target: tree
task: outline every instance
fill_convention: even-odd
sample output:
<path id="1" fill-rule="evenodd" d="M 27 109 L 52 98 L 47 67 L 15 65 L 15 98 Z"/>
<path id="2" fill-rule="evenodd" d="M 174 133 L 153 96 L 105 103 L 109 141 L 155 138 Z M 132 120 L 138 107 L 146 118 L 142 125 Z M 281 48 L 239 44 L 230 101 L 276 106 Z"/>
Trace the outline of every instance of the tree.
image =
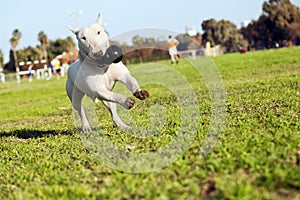
<path id="1" fill-rule="evenodd" d="M 141 63 L 141 62 L 150 61 L 152 58 L 153 60 L 153 52 L 157 45 L 157 41 L 155 38 L 149 37 L 144 37 L 137 35 L 132 38 L 133 48 L 132 50 L 131 48 L 132 53 L 131 53 L 133 58 L 134 56 L 136 60 Z"/>
<path id="2" fill-rule="evenodd" d="M 44 41 L 41 41 L 41 45 L 37 45 L 37 46 L 33 48 L 34 47 L 29 46 L 18 50 L 17 55 L 19 61 L 30 61 L 37 60 L 46 59 L 45 54 L 45 49 L 42 48 L 42 46 L 47 47 L 46 49 L 47 53 L 47 60 L 55 57 L 59 55 L 63 54 L 63 52 L 70 52 L 74 50 L 75 44 L 72 38 L 68 37 L 64 39 L 58 39 L 54 41 L 49 41 L 47 38 L 48 42 L 48 45 L 44 45 L 45 40 L 45 34 L 41 33 L 43 34 L 39 34 L 39 39 Z M 13 58 L 9 59 L 13 61 Z"/>
<path id="3" fill-rule="evenodd" d="M 21 33 L 18 29 L 16 29 L 12 32 L 12 36 L 10 40 L 10 41 L 12 48 L 12 49 L 16 49 L 17 45 L 19 44 L 19 40 L 20 40 L 22 34 Z"/>
<path id="4" fill-rule="evenodd" d="M 42 52 L 41 51 L 39 47 L 34 48 L 30 46 L 26 47 L 22 49 L 19 49 L 17 53 L 18 59 L 20 61 L 31 61 L 43 59 L 43 57 L 41 57 Z"/>
<path id="5" fill-rule="evenodd" d="M 292 42 L 296 45 L 300 45 L 300 23 L 299 23 L 293 22 L 295 23 L 292 23 L 288 26 L 287 31 L 288 36 L 289 40 L 294 41 Z"/>
<path id="6" fill-rule="evenodd" d="M 66 47 L 68 52 L 73 51 L 74 48 L 76 44 L 74 42 L 72 38 L 73 37 L 68 36 L 65 40 L 66 44 Z"/>
<path id="7" fill-rule="evenodd" d="M 263 7 L 263 15 L 265 15 L 269 20 L 270 21 L 272 34 L 271 35 L 273 39 L 273 43 L 282 43 L 283 41 L 288 39 L 288 35 L 287 30 L 289 26 L 293 23 L 299 23 L 300 21 L 300 9 L 296 6 L 289 1 L 291 0 L 269 0 L 268 2 L 264 2 Z"/>
<path id="8" fill-rule="evenodd" d="M 3 67 L 4 61 L 4 55 L 1 49 L 0 51 L 0 69 L 4 68 Z"/>
<path id="9" fill-rule="evenodd" d="M 18 70 L 18 61 L 16 48 L 18 45 L 22 34 L 21 33 L 18 29 L 16 29 L 12 32 L 12 36 L 9 41 L 10 41 L 11 45 L 11 49 L 9 55 L 9 62 L 4 65 L 4 70 L 7 71 L 16 71 L 17 68 Z"/>
<path id="10" fill-rule="evenodd" d="M 292 4 L 290 0 L 269 0 L 269 1 L 263 3 L 263 15 L 266 15 L 274 24 L 277 28 L 285 29 L 288 26 L 292 23 L 296 22 L 300 22 L 300 11 L 298 7 L 293 4 Z"/>
<path id="11" fill-rule="evenodd" d="M 180 34 L 175 37 L 179 42 L 179 44 L 177 48 L 180 51 L 192 50 L 196 49 L 200 49 L 201 47 L 202 37 L 197 32 L 197 35 L 193 37 L 191 37 L 187 34 Z"/>
<path id="12" fill-rule="evenodd" d="M 256 22 L 255 20 L 245 28 L 242 29 L 241 32 L 251 45 L 252 46 L 259 49 L 276 47 L 278 45 L 282 46 L 286 45 L 286 40 L 298 41 L 298 33 L 297 24 L 300 23 L 300 10 L 296 5 L 292 4 L 290 0 L 268 0 L 263 3 L 262 7 L 263 13 Z"/>
<path id="13" fill-rule="evenodd" d="M 75 45 L 76 45 L 73 40 L 72 37 L 68 36 L 65 40 L 66 42 L 67 52 L 69 52 L 69 62 L 72 63 L 75 61 L 76 57 L 74 51 Z"/>
<path id="14" fill-rule="evenodd" d="M 133 37 L 132 40 L 133 45 L 138 48 L 153 47 L 154 49 L 155 45 L 156 47 L 157 41 L 155 38 L 149 37 L 142 37 L 138 35 L 137 35 Z"/>
<path id="15" fill-rule="evenodd" d="M 209 41 L 213 47 L 214 46 L 217 45 L 215 37 L 216 34 L 215 34 L 217 27 L 217 21 L 214 19 L 208 19 L 210 20 L 206 20 L 202 22 L 202 30 L 204 31 L 203 36 L 202 34 L 204 44 Z"/>
<path id="16" fill-rule="evenodd" d="M 244 38 L 248 41 L 250 48 L 261 49 L 270 48 L 274 46 L 273 38 L 275 38 L 277 33 L 274 32 L 274 27 L 269 18 L 264 15 L 263 15 L 256 21 L 252 21 L 248 26 L 241 29 L 240 31 Z"/>
<path id="17" fill-rule="evenodd" d="M 237 26 L 233 23 L 227 20 L 223 20 L 217 21 L 215 19 L 211 19 L 209 20 L 203 21 L 202 26 L 203 32 L 204 30 L 203 39 L 204 43 L 208 42 L 209 41 L 210 42 L 212 46 L 220 45 L 224 47 L 227 53 L 228 52 L 232 52 L 240 50 L 240 48 L 245 48 L 248 46 L 248 42 L 244 39 L 243 35 L 239 33 Z"/>
<path id="18" fill-rule="evenodd" d="M 18 46 L 19 42 L 20 39 L 22 35 L 20 31 L 17 29 L 15 29 L 12 34 L 12 39 L 11 37 L 10 42 L 12 47 L 14 60 L 15 68 L 19 67 L 18 66 L 18 60 L 17 56 L 16 47 Z"/>
<path id="19" fill-rule="evenodd" d="M 38 40 L 41 44 L 42 55 L 42 59 L 43 59 L 47 60 L 48 58 L 47 47 L 49 43 L 47 36 L 43 31 L 40 31 L 38 34 Z"/>
<path id="20" fill-rule="evenodd" d="M 70 51 L 70 49 L 75 47 L 75 44 L 72 38 L 70 37 L 68 37 L 64 39 L 58 39 L 54 41 L 52 41 L 50 40 L 48 48 L 48 56 L 51 58 L 53 58 L 57 56 L 63 54 L 61 53 Z"/>

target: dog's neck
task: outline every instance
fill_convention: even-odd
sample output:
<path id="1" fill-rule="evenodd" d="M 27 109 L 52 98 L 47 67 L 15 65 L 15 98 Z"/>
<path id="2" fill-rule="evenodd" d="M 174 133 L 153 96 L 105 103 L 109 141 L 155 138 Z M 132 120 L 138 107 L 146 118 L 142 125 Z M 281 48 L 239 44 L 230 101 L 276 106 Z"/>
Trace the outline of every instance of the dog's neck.
<path id="1" fill-rule="evenodd" d="M 78 54 L 80 62 L 83 63 L 83 62 L 86 58 L 88 55 L 89 54 L 83 53 L 80 49 L 79 52 L 79 56 Z"/>

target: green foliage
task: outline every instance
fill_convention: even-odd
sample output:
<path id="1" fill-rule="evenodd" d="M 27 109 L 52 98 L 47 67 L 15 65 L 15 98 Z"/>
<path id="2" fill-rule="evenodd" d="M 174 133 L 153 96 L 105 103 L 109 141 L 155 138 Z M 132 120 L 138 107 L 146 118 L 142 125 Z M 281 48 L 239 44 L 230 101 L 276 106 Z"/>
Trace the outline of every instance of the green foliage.
<path id="1" fill-rule="evenodd" d="M 53 58 L 58 55 L 62 54 L 63 52 L 67 52 L 73 49 L 76 45 L 72 38 L 71 37 L 67 37 L 64 39 L 57 39 L 53 41 L 51 40 L 49 41 L 46 34 L 42 31 L 41 30 L 38 34 L 38 40 L 41 44 L 34 47 L 31 46 L 25 47 L 16 51 L 17 57 L 18 62 L 22 61 L 35 60 L 41 60 L 47 58 Z M 16 46 L 18 44 L 21 35 L 18 36 L 20 37 L 13 36 L 14 39 L 11 39 L 13 43 L 12 45 Z M 14 32 L 14 36 L 15 35 L 21 34 L 18 30 L 17 28 Z M 11 62 L 15 59 L 11 58 L 10 57 L 10 62 Z"/>
<path id="2" fill-rule="evenodd" d="M 137 35 L 133 37 L 132 40 L 133 45 L 137 48 L 150 47 L 154 47 L 156 46 L 158 41 L 156 41 L 158 40 L 152 37 L 142 37 L 138 35 Z"/>
<path id="3" fill-rule="evenodd" d="M 180 64 L 172 67 L 186 77 L 192 86 L 198 98 L 200 117 L 197 138 L 186 153 L 172 164 L 155 172 L 140 174 L 130 174 L 110 169 L 90 154 L 84 147 L 74 126 L 71 105 L 64 91 L 66 78 L 28 82 L 24 79 L 21 84 L 10 82 L 0 85 L 0 103 L 1 109 L 0 122 L 0 199 L 298 199 L 300 194 L 300 146 L 299 99 L 300 47 L 270 51 L 260 51 L 243 54 L 227 54 L 214 59 L 224 80 L 227 93 L 227 121 L 217 144 L 205 158 L 199 157 L 199 150 L 206 134 L 210 120 L 210 95 L 201 76 L 191 67 L 190 63 L 182 60 Z M 162 130 L 163 137 L 155 137 L 150 141 L 140 140 L 125 134 L 113 126 L 108 112 L 101 104 L 97 105 L 97 113 L 100 117 L 99 123 L 111 140 L 121 147 L 126 147 L 126 145 L 144 147 L 144 151 L 151 150 L 154 145 L 168 143 L 173 137 L 174 124 L 181 124 L 177 117 L 180 111 L 176 106 L 176 100 L 171 92 L 159 85 L 149 84 L 145 86 L 151 93 L 151 98 L 144 102 L 138 102 L 131 112 L 135 121 L 142 124 L 147 123 L 146 111 L 149 106 L 159 104 L 166 110 L 169 121 Z M 169 65 L 167 61 L 160 61 L 160 65 Z M 204 60 L 200 58 L 192 62 L 200 63 Z M 162 76 L 159 72 L 155 76 Z"/>
<path id="4" fill-rule="evenodd" d="M 42 31 L 41 30 L 38 34 L 38 39 L 37 37 L 38 41 L 42 44 L 41 45 L 39 49 L 41 49 L 42 53 L 42 58 L 40 59 L 46 59 L 46 60 L 48 59 L 48 55 L 47 51 L 48 41 L 49 43 L 47 35 Z"/>
<path id="5" fill-rule="evenodd" d="M 21 39 L 22 33 L 18 30 L 20 29 L 14 29 L 12 33 L 12 37 L 10 38 L 10 42 L 13 49 L 15 49 L 19 43 L 20 37 Z"/>
<path id="6" fill-rule="evenodd" d="M 22 49 L 19 49 L 17 52 L 17 57 L 19 62 L 23 61 L 27 61 L 29 60 L 33 61 L 34 60 L 38 60 L 42 59 L 42 53 L 40 49 L 38 48 L 34 48 L 30 46 L 26 47 Z"/>
<path id="7" fill-rule="evenodd" d="M 67 52 L 74 48 L 76 44 L 75 43 L 71 37 L 67 37 L 64 39 L 57 39 L 53 41 L 50 41 L 49 46 L 47 49 L 48 53 L 48 55 L 50 58 L 54 58 L 55 56 L 60 55 L 64 52 Z"/>
<path id="8" fill-rule="evenodd" d="M 294 22 L 300 22 L 300 10 L 296 5 L 292 4 L 290 0 L 269 0 L 268 2 L 264 2 L 263 7 L 264 15 L 265 15 L 274 23 L 276 27 L 283 29 L 287 28 L 288 25 Z"/>
<path id="9" fill-rule="evenodd" d="M 235 24 L 227 20 L 222 20 L 218 21 L 214 19 L 209 19 L 202 22 L 202 28 L 204 32 L 202 36 L 199 34 L 191 40 L 186 34 L 179 34 L 176 38 L 181 41 L 178 50 L 198 49 L 200 45 L 204 46 L 207 41 L 211 42 L 212 46 L 220 45 L 224 48 L 225 52 L 234 52 L 238 51 L 242 48 L 268 49 L 277 47 L 300 45 L 300 9 L 289 0 L 268 0 L 263 3 L 262 8 L 263 14 L 257 20 L 253 20 L 247 27 L 242 27 L 239 31 Z M 9 65 L 14 68 L 14 61 L 18 61 L 32 59 L 39 59 L 52 58 L 63 53 L 72 50 L 76 45 L 71 37 L 49 41 L 46 34 L 42 30 L 38 34 L 38 39 L 41 44 L 34 47 L 27 47 L 17 51 L 18 56 L 13 51 L 15 59 L 10 59 Z M 164 50 L 167 48 L 167 42 L 152 38 L 145 38 L 138 35 L 132 38 L 133 47 L 126 44 L 118 44 L 123 47 L 124 52 L 128 52 L 124 59 L 125 63 L 137 63 L 165 59 L 169 56 L 167 51 Z M 13 50 L 16 48 L 22 35 L 19 29 L 15 29 L 10 40 Z M 152 46 L 161 51 L 153 51 Z M 152 47 L 142 49 L 141 47 Z"/>
<path id="10" fill-rule="evenodd" d="M 4 60 L 4 55 L 1 49 L 0 52 L 0 68 L 3 68 Z"/>
<path id="11" fill-rule="evenodd" d="M 202 26 L 203 32 L 204 30 L 203 39 L 204 43 L 209 42 L 214 46 L 219 45 L 223 46 L 226 50 L 226 52 L 234 52 L 239 51 L 240 48 L 247 48 L 248 44 L 246 40 L 244 40 L 243 35 L 240 34 L 238 29 L 236 25 L 233 23 L 227 20 L 223 20 L 217 21 L 215 19 L 211 19 L 209 20 L 203 21 Z"/>
<path id="12" fill-rule="evenodd" d="M 290 0 L 270 0 L 263 3 L 263 13 L 258 20 L 252 22 L 248 27 L 242 28 L 241 32 L 244 36 L 249 42 L 251 46 L 257 49 L 274 48 L 277 44 L 281 46 L 286 46 L 286 40 L 290 40 L 294 43 L 300 43 L 300 37 L 299 30 L 297 29 L 300 23 L 300 9 L 296 5 L 292 4 Z"/>

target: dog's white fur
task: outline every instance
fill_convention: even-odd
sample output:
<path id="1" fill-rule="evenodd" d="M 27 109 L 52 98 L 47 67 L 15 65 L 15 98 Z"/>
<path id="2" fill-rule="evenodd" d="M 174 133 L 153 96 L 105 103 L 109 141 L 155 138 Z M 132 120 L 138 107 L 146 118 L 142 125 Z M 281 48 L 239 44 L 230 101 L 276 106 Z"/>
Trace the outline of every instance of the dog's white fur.
<path id="1" fill-rule="evenodd" d="M 97 22 L 79 29 L 69 26 L 69 29 L 75 34 L 78 41 L 79 51 L 79 60 L 73 63 L 68 70 L 68 78 L 66 84 L 66 89 L 68 96 L 71 101 L 73 106 L 80 116 L 82 124 L 82 129 L 84 132 L 91 131 L 92 128 L 88 120 L 84 109 L 82 105 L 82 98 L 86 95 L 96 102 L 97 99 L 101 100 L 110 112 L 113 120 L 116 125 L 123 130 L 128 126 L 120 118 L 116 111 L 116 103 L 121 104 L 124 108 L 129 109 L 134 105 L 135 101 L 134 99 L 117 93 L 111 92 L 116 82 L 119 81 L 124 84 L 134 94 L 140 93 L 142 91 L 139 86 L 135 78 L 133 78 L 125 65 L 121 62 L 107 66 L 102 63 L 97 62 L 96 58 L 105 54 L 106 50 L 109 46 L 109 39 L 103 27 L 103 22 L 102 15 L 99 14 Z M 139 99 L 146 99 L 149 95 L 146 90 L 147 95 Z"/>

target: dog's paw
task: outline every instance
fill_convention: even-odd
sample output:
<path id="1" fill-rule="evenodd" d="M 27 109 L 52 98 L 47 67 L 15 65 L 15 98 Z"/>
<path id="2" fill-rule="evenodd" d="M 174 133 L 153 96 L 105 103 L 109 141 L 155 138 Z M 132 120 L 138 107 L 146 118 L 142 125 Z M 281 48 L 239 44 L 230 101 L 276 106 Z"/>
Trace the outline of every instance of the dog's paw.
<path id="1" fill-rule="evenodd" d="M 135 100 L 133 98 L 129 97 L 126 99 L 126 101 L 124 107 L 127 109 L 131 109 L 134 105 L 135 104 Z"/>
<path id="2" fill-rule="evenodd" d="M 129 126 L 125 124 L 121 124 L 123 125 L 118 125 L 118 126 L 121 130 L 125 132 L 127 128 L 128 130 Z"/>
<path id="3" fill-rule="evenodd" d="M 148 91 L 144 90 L 140 90 L 140 91 L 134 93 L 134 96 L 139 99 L 142 100 L 144 100 L 150 96 Z"/>
<path id="4" fill-rule="evenodd" d="M 86 126 L 82 126 L 82 129 L 83 133 L 91 132 L 92 130 L 91 126 L 89 125 L 84 125 Z"/>

